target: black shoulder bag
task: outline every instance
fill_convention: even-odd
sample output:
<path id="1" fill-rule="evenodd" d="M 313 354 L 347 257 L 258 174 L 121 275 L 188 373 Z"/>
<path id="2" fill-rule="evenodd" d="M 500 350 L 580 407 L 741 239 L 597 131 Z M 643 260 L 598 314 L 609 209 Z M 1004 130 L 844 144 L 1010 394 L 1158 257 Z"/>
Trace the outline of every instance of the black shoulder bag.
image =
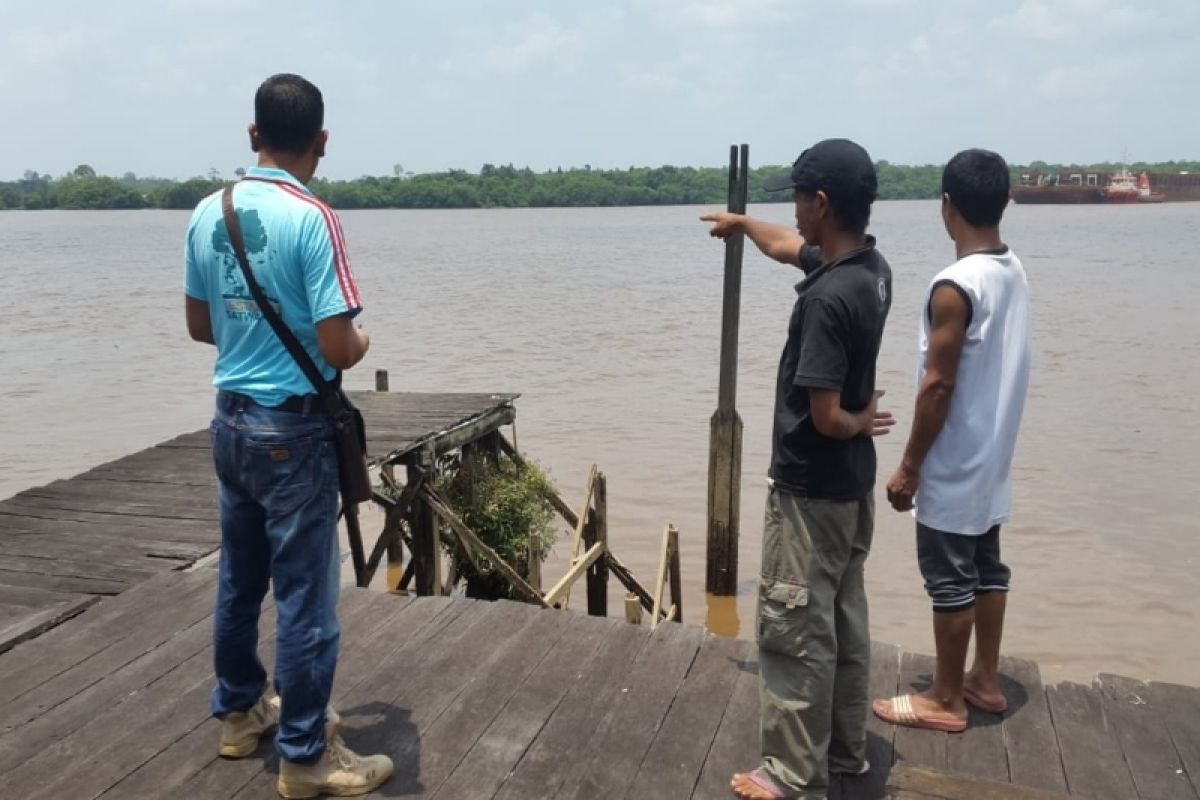
<path id="1" fill-rule="evenodd" d="M 372 490 L 366 459 L 365 427 L 361 413 L 352 403 L 340 386 L 340 374 L 332 383 L 323 377 L 311 357 L 268 300 L 253 274 L 246 254 L 242 231 L 233 204 L 233 185 L 224 188 L 222 199 L 222 210 L 229 237 L 248 288 L 265 319 L 313 386 L 323 407 L 332 419 L 338 460 L 340 490 L 345 503 L 359 503 L 371 500 Z"/>

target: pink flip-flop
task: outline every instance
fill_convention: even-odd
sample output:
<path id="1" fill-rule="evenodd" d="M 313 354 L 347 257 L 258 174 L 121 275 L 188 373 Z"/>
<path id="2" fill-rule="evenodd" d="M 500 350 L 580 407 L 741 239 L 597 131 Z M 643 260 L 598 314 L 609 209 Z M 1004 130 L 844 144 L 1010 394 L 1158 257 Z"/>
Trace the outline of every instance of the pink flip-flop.
<path id="1" fill-rule="evenodd" d="M 960 733 L 967 728 L 967 720 L 954 718 L 923 716 L 917 712 L 912 703 L 912 695 L 897 695 L 889 701 L 876 701 L 871 705 L 877 717 L 894 725 L 952 733 Z"/>
<path id="2" fill-rule="evenodd" d="M 759 768 L 744 774 L 747 779 L 756 786 L 770 794 L 772 800 L 786 800 L 786 796 L 780 788 L 764 774 L 761 768 Z"/>
<path id="3" fill-rule="evenodd" d="M 1003 699 L 998 702 L 988 702 L 969 688 L 964 687 L 964 700 L 979 709 L 986 712 L 996 714 L 1003 714 L 1007 709 L 1007 701 Z"/>

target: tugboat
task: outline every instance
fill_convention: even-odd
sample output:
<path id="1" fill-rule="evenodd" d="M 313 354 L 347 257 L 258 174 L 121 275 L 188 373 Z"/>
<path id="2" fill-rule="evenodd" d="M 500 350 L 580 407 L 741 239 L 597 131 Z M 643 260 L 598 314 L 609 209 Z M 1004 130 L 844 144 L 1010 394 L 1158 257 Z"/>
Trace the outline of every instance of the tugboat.
<path id="1" fill-rule="evenodd" d="M 1140 202 L 1141 194 L 1137 180 L 1126 168 L 1122 167 L 1122 169 L 1113 175 L 1104 191 L 1102 202 L 1114 204 L 1134 204 Z"/>

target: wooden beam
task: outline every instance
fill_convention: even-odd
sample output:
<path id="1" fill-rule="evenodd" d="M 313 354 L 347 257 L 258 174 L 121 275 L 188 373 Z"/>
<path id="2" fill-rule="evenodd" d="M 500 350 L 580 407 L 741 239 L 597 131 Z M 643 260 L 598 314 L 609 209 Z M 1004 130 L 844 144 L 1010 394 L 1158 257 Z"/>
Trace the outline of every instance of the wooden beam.
<path id="1" fill-rule="evenodd" d="M 682 622 L 682 584 L 678 530 L 672 524 L 669 528 L 668 580 L 672 605 L 674 612 L 673 621 Z"/>
<path id="2" fill-rule="evenodd" d="M 587 572 L 589 567 L 604 555 L 604 546 L 600 543 L 596 543 L 580 558 L 576 560 L 568 571 L 543 598 L 543 602 L 548 606 L 553 606 L 566 596 L 572 584 Z"/>
<path id="3" fill-rule="evenodd" d="M 580 510 L 576 516 L 576 524 L 574 530 L 571 551 L 572 564 L 578 558 L 583 537 L 584 529 L 589 517 L 589 511 L 591 507 L 593 494 L 595 490 L 598 473 L 597 467 L 594 463 L 590 469 Z M 568 586 L 566 595 L 562 599 L 562 608 L 569 608 L 570 598 L 570 586 Z"/>
<path id="4" fill-rule="evenodd" d="M 624 585 L 626 589 L 638 598 L 643 608 L 647 611 L 652 611 L 654 602 L 653 598 L 648 590 L 637 580 L 629 569 L 610 550 L 605 554 L 605 559 L 613 575 Z"/>
<path id="5" fill-rule="evenodd" d="M 887 779 L 887 788 L 894 793 L 887 796 L 905 800 L 1069 800 L 1067 795 L 1055 792 L 1049 792 L 1006 783 L 993 782 L 900 763 L 893 767 Z"/>
<path id="6" fill-rule="evenodd" d="M 717 596 L 736 595 L 743 423 L 736 409 L 738 338 L 744 233 L 726 237 L 718 396 L 718 405 L 710 421 L 710 438 L 707 519 L 706 592 Z M 728 212 L 745 213 L 747 187 L 748 147 L 744 144 L 739 148 L 731 145 L 728 193 Z"/>
<path id="7" fill-rule="evenodd" d="M 651 630 L 655 629 L 659 622 L 662 609 L 662 596 L 667 579 L 667 575 L 672 525 L 667 525 L 664 529 L 660 551 L 660 558 L 654 585 L 651 624 Z"/>
<path id="8" fill-rule="evenodd" d="M 427 485 L 422 488 L 421 497 L 436 515 L 442 518 L 457 536 L 464 547 L 476 555 L 483 555 L 504 578 L 509 581 L 516 591 L 528 600 L 545 607 L 549 607 L 537 590 L 532 587 L 490 547 L 485 543 L 453 512 L 432 487 Z"/>
<path id="9" fill-rule="evenodd" d="M 367 587 L 366 568 L 366 563 L 364 555 L 364 547 L 358 513 L 358 504 L 353 503 L 343 505 L 343 513 L 346 525 L 348 542 L 350 546 L 353 567 L 356 578 L 356 585 L 360 587 Z"/>
<path id="10" fill-rule="evenodd" d="M 423 490 L 427 488 L 422 482 L 422 489 L 414 500 L 411 517 L 412 557 L 415 564 L 415 588 L 418 595 L 427 596 L 439 593 L 442 587 L 440 537 L 436 518 Z M 432 469 L 432 460 L 426 452 L 422 457 L 421 467 L 409 466 L 409 483 L 419 480 L 427 471 Z"/>
<path id="11" fill-rule="evenodd" d="M 607 563 L 604 559 L 598 559 L 587 572 L 587 599 L 588 615 L 606 617 L 608 613 L 607 599 L 609 574 Z M 589 549 L 595 543 L 601 544 L 604 550 L 608 550 L 606 479 L 603 473 L 598 473 L 594 493 L 594 507 L 590 513 L 589 527 L 592 541 L 588 542 Z"/>

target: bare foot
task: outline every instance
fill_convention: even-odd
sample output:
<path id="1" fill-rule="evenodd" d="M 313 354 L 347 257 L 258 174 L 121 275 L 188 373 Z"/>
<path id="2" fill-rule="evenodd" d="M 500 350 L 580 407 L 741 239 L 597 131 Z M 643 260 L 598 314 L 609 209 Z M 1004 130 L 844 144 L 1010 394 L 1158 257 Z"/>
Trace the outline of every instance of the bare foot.
<path id="1" fill-rule="evenodd" d="M 759 769 L 748 773 L 738 773 L 733 776 L 730 784 L 734 794 L 742 800 L 784 800 L 785 796 Z"/>
<path id="2" fill-rule="evenodd" d="M 985 711 L 996 713 L 1003 713 L 1007 707 L 1007 701 L 1000 690 L 998 676 L 987 678 L 982 677 L 979 673 L 971 672 L 964 677 L 964 694 L 967 701 Z"/>

